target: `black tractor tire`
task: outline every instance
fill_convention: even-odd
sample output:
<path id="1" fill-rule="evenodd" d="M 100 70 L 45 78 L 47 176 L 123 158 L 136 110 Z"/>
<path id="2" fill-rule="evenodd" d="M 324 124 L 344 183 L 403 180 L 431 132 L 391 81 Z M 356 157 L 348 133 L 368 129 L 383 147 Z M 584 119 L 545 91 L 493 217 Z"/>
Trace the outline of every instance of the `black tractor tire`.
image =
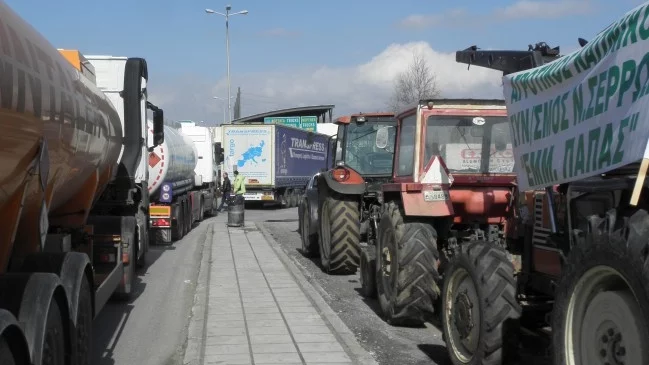
<path id="1" fill-rule="evenodd" d="M 91 288 L 88 279 L 84 276 L 81 283 L 77 306 L 75 335 L 76 341 L 72 344 L 75 348 L 74 355 L 77 361 L 73 364 L 80 365 L 92 365 L 92 355 L 93 309 Z"/>
<path id="2" fill-rule="evenodd" d="M 437 247 L 437 234 L 434 228 L 430 224 L 418 222 L 405 222 L 399 206 L 395 202 L 390 202 L 386 206 L 379 227 L 379 231 L 376 249 L 376 272 L 377 294 L 384 317 L 388 323 L 395 325 L 411 325 L 420 324 L 434 314 L 434 304 L 439 298 L 440 291 L 438 285 L 439 275 L 437 270 L 439 254 Z"/>
<path id="3" fill-rule="evenodd" d="M 300 230 L 302 246 L 302 252 L 305 257 L 315 257 L 319 254 L 318 237 L 317 233 L 312 235 L 310 232 L 312 222 L 311 221 L 309 208 L 307 206 L 306 202 L 303 202 L 300 209 L 301 214 L 300 221 Z"/>
<path id="4" fill-rule="evenodd" d="M 361 286 L 360 291 L 361 295 L 367 298 L 376 298 L 377 294 L 376 285 L 376 248 L 373 246 L 362 248 L 360 262 L 360 280 Z"/>
<path id="5" fill-rule="evenodd" d="M 649 364 L 649 349 L 646 345 L 646 340 L 649 336 L 649 240 L 649 214 L 644 210 L 638 210 L 629 217 L 621 217 L 612 209 L 605 217 L 589 216 L 591 229 L 572 248 L 564 262 L 556 293 L 552 316 L 552 334 L 553 364 L 559 365 L 574 364 L 635 364 Z M 592 362 L 593 356 L 597 356 L 597 360 Z"/>
<path id="6" fill-rule="evenodd" d="M 491 365 L 510 364 L 517 350 L 518 327 L 522 309 L 516 299 L 516 282 L 514 276 L 514 267 L 503 248 L 492 243 L 484 241 L 476 241 L 462 245 L 452 258 L 444 272 L 444 281 L 442 293 L 442 324 L 443 334 L 451 362 L 456 365 Z M 474 339 L 475 348 L 471 349 L 462 341 L 467 338 Z M 471 285 L 475 290 L 468 291 Z"/>
<path id="7" fill-rule="evenodd" d="M 357 270 L 360 263 L 360 215 L 358 203 L 355 199 L 347 196 L 337 194 L 333 194 L 325 199 L 322 206 L 322 212 L 320 216 L 319 240 L 321 264 L 324 271 L 330 274 L 354 274 Z"/>

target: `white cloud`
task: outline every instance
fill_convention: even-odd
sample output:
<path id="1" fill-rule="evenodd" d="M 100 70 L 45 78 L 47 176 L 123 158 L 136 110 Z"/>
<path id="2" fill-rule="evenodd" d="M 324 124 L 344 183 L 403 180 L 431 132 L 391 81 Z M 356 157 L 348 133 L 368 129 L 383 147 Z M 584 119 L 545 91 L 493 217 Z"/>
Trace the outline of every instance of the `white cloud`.
<path id="1" fill-rule="evenodd" d="M 501 74 L 496 71 L 475 67 L 468 71 L 466 65 L 455 63 L 455 54 L 435 51 L 427 42 L 413 42 L 404 44 L 393 44 L 365 63 L 351 67 L 336 68 L 327 66 L 261 73 L 249 73 L 232 76 L 232 94 L 236 94 L 236 86 L 242 86 L 242 114 L 245 116 L 278 109 L 310 105 L 335 104 L 334 114 L 339 115 L 353 112 L 385 110 L 387 106 L 395 77 L 409 66 L 414 52 L 418 52 L 426 58 L 437 76 L 437 81 L 444 97 L 502 98 Z M 164 108 L 167 116 L 177 119 L 222 120 L 222 103 L 211 96 L 227 96 L 227 91 L 224 79 L 211 86 L 202 80 L 193 78 L 160 84 L 152 80 L 150 91 L 152 101 Z"/>
<path id="2" fill-rule="evenodd" d="M 459 8 L 451 9 L 441 13 L 421 14 L 413 14 L 397 22 L 396 25 L 402 28 L 419 29 L 423 29 L 435 27 L 453 27 L 460 26 L 465 27 L 469 24 L 484 24 L 484 22 L 496 22 L 506 20 L 518 20 L 522 21 L 534 19 L 555 19 L 563 17 L 588 14 L 593 11 L 593 5 L 591 0 L 519 0 L 507 6 L 496 8 L 489 12 L 485 13 L 472 13 L 463 8 Z"/>

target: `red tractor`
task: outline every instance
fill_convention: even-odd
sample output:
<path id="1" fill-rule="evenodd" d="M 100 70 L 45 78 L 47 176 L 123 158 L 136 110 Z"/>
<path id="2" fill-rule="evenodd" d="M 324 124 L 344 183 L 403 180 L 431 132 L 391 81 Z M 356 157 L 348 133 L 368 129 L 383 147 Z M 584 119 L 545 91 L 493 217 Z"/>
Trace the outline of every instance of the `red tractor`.
<path id="1" fill-rule="evenodd" d="M 305 194 L 299 207 L 300 228 L 303 244 L 304 255 L 315 256 L 319 254 L 323 270 L 332 274 L 354 274 L 359 266 L 361 242 L 373 241 L 376 235 L 376 224 L 381 203 L 381 185 L 391 179 L 396 129 L 396 121 L 393 113 L 365 113 L 337 118 L 338 132 L 335 141 L 333 164 L 329 170 L 315 175 L 305 189 Z"/>
<path id="2" fill-rule="evenodd" d="M 500 335 L 504 321 L 520 317 L 520 309 L 515 300 L 514 266 L 506 250 L 518 236 L 515 200 L 517 194 L 510 132 L 504 100 L 440 99 L 423 101 L 397 115 L 398 131 L 392 181 L 383 185 L 383 204 L 376 245 L 363 250 L 361 260 L 361 275 L 362 293 L 367 296 L 377 296 L 384 316 L 389 323 L 398 324 L 428 321 L 438 308 L 448 309 L 451 302 L 454 313 L 442 312 L 442 317 L 453 318 L 454 326 L 443 329 L 447 340 L 475 350 L 476 346 L 486 351 L 499 351 Z M 476 323 L 476 314 L 482 298 L 490 298 L 483 323 Z M 480 285 L 474 286 L 472 280 L 477 280 Z M 460 354 L 457 359 L 468 358 Z"/>

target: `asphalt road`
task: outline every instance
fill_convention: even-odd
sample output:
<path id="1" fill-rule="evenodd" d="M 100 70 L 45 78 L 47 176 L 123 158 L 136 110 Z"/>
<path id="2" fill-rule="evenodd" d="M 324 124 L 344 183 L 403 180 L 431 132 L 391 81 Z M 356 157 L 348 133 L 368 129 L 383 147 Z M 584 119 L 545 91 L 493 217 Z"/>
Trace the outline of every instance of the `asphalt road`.
<path id="1" fill-rule="evenodd" d="M 425 327 L 399 327 L 387 325 L 381 317 L 379 303 L 375 300 L 366 299 L 360 295 L 359 272 L 353 275 L 339 276 L 327 275 L 320 269 L 318 259 L 313 260 L 305 257 L 300 253 L 301 243 L 298 231 L 297 209 L 283 209 L 281 214 L 275 214 L 271 217 L 266 218 L 263 224 L 312 285 L 318 290 L 328 304 L 356 336 L 360 344 L 382 365 L 402 364 L 407 365 L 446 365 L 450 363 L 440 330 L 428 322 Z M 525 350 L 521 352 L 523 359 L 521 363 L 528 365 L 549 365 L 550 363 L 545 356 L 546 348 L 538 345 L 546 342 L 536 336 L 527 334 L 521 336 Z"/>
<path id="2" fill-rule="evenodd" d="M 182 364 L 182 358 L 187 337 L 187 328 L 193 302 L 202 247 L 206 240 L 206 232 L 210 220 L 206 219 L 181 240 L 169 246 L 151 246 L 147 258 L 147 267 L 141 270 L 136 282 L 134 298 L 127 302 L 111 300 L 94 321 L 93 365 L 125 365 L 129 364 L 148 365 L 171 365 Z"/>

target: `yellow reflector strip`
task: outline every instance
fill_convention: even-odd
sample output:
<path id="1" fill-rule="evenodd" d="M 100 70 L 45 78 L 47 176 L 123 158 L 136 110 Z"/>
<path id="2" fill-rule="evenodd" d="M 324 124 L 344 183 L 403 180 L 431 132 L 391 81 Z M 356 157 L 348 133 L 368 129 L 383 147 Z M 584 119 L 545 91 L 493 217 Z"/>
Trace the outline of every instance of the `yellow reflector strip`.
<path id="1" fill-rule="evenodd" d="M 150 205 L 149 210 L 150 217 L 170 217 L 171 213 L 171 207 L 169 206 L 151 206 Z"/>

